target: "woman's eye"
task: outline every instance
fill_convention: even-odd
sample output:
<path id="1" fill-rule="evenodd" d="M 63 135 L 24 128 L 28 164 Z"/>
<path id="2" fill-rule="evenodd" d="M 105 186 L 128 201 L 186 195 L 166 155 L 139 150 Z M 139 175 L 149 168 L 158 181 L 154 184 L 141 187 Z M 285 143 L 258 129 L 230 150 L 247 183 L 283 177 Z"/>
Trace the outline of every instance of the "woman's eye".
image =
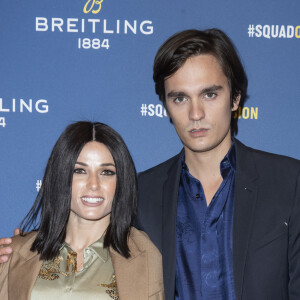
<path id="1" fill-rule="evenodd" d="M 75 174 L 85 174 L 86 173 L 84 169 L 80 168 L 75 168 L 74 171 Z"/>
<path id="2" fill-rule="evenodd" d="M 106 175 L 111 176 L 116 174 L 114 171 L 110 170 L 103 170 L 101 173 L 101 175 Z"/>

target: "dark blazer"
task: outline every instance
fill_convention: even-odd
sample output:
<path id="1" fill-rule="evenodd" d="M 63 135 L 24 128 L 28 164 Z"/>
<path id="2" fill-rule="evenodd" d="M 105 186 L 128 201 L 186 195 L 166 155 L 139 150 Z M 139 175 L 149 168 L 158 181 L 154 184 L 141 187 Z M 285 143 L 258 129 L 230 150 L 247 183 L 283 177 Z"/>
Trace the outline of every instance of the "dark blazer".
<path id="1" fill-rule="evenodd" d="M 252 149 L 235 140 L 237 165 L 235 180 L 233 237 L 233 269 L 236 300 L 280 300 L 285 299 L 294 300 L 300 300 L 300 161 L 290 158 Z M 139 174 L 139 204 L 138 215 L 135 226 L 145 231 L 161 252 L 163 257 L 163 269 L 166 300 L 174 300 L 176 265 L 176 222 L 177 200 L 181 168 L 179 154 L 163 163 Z"/>

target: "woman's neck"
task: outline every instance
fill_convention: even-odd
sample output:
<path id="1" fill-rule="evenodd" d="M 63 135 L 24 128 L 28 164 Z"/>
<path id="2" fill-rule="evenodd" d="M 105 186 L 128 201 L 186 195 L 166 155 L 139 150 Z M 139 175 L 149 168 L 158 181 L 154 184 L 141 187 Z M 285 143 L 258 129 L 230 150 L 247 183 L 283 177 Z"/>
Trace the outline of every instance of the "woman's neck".
<path id="1" fill-rule="evenodd" d="M 95 221 L 82 219 L 77 215 L 71 212 L 67 226 L 66 234 L 66 238 L 65 240 L 75 252 L 80 252 L 84 249 L 98 240 L 103 234 L 106 230 L 109 224 L 110 218 L 110 214 L 101 219 Z"/>

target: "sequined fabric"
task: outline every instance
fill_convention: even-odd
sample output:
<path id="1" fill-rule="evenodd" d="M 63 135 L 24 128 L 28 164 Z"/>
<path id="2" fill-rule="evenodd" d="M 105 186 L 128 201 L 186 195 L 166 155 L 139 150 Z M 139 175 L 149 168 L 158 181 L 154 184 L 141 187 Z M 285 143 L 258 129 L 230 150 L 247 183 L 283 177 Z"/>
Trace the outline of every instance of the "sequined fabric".
<path id="1" fill-rule="evenodd" d="M 59 257 L 49 261 L 44 261 L 39 273 L 38 277 L 34 285 L 31 295 L 32 300 L 51 300 L 56 299 L 65 300 L 69 299 L 76 300 L 89 300 L 94 299 L 113 300 L 119 300 L 116 281 L 112 264 L 108 249 L 103 248 L 103 236 L 102 238 L 84 250 L 84 259 L 83 268 L 77 272 L 77 254 L 66 243 L 61 247 Z"/>

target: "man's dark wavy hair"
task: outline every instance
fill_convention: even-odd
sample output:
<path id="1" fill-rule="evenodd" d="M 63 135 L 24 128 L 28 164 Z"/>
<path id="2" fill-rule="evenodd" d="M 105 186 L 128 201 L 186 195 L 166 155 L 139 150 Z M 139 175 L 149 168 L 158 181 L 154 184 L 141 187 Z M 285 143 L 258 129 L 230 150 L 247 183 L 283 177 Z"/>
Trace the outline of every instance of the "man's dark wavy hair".
<path id="1" fill-rule="evenodd" d="M 222 31 L 218 29 L 210 29 L 202 31 L 193 29 L 180 32 L 170 37 L 159 49 L 155 57 L 153 71 L 153 77 L 155 84 L 155 88 L 156 92 L 166 108 L 165 88 L 164 83 L 165 80 L 183 66 L 187 59 L 191 57 L 203 54 L 211 54 L 216 58 L 228 80 L 229 86 L 231 93 L 231 105 L 240 94 L 240 102 L 239 107 L 243 108 L 247 95 L 248 80 L 242 64 L 235 48 L 229 37 Z M 237 134 L 238 130 L 237 124 L 238 118 L 234 118 L 232 113 L 231 126 L 231 134 L 233 135 Z"/>
<path id="2" fill-rule="evenodd" d="M 126 145 L 120 135 L 110 127 L 102 123 L 94 123 L 81 121 L 68 126 L 60 136 L 53 149 L 47 164 L 41 188 L 37 197 L 32 207 L 27 215 L 21 223 L 22 232 L 32 228 L 39 231 L 37 236 L 31 247 L 31 251 L 38 251 L 42 260 L 48 260 L 57 256 L 66 236 L 66 228 L 70 213 L 72 182 L 74 167 L 78 157 L 83 147 L 89 142 L 96 141 L 105 145 L 111 153 L 115 163 L 117 180 L 116 189 L 113 201 L 110 222 L 105 235 L 104 244 L 105 248 L 110 246 L 120 254 L 126 258 L 130 257 L 129 249 L 127 244 L 131 223 L 136 213 L 137 199 L 137 184 L 135 167 L 131 156 Z"/>

